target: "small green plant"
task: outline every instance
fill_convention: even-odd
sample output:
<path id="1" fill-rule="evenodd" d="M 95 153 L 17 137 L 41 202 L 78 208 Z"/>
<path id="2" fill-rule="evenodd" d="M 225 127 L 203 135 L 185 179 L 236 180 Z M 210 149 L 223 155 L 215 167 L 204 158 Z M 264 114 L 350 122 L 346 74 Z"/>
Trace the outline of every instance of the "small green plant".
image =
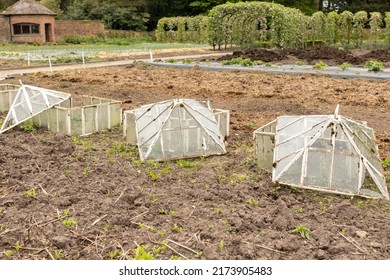
<path id="1" fill-rule="evenodd" d="M 22 246 L 19 241 L 17 241 L 14 246 L 14 247 L 17 253 L 18 252 L 22 249 Z"/>
<path id="2" fill-rule="evenodd" d="M 247 58 L 248 59 L 243 59 L 240 64 L 241 66 L 246 67 L 252 67 L 254 64 L 253 60 L 252 62 L 251 59 Z"/>
<path id="3" fill-rule="evenodd" d="M 169 63 L 174 63 L 178 62 L 178 60 L 173 58 L 170 58 L 165 61 Z"/>
<path id="4" fill-rule="evenodd" d="M 340 65 L 339 66 L 343 71 L 351 67 L 353 65 L 347 62 L 345 62 Z"/>
<path id="5" fill-rule="evenodd" d="M 117 250 L 115 250 L 108 253 L 108 255 L 109 259 L 113 260 L 117 258 L 117 256 L 122 256 L 122 252 Z"/>
<path id="6" fill-rule="evenodd" d="M 390 166 L 390 157 L 388 158 L 387 158 L 382 161 L 382 165 L 384 169 L 389 168 Z"/>
<path id="7" fill-rule="evenodd" d="M 366 68 L 370 71 L 374 72 L 378 72 L 384 67 L 383 63 L 382 63 L 378 61 L 369 61 L 365 63 L 364 66 Z"/>
<path id="8" fill-rule="evenodd" d="M 0 207 L 0 215 L 3 214 L 4 210 L 4 208 Z"/>
<path id="9" fill-rule="evenodd" d="M 70 210 L 69 209 L 65 209 L 62 211 L 62 215 L 64 216 L 68 216 L 70 214 Z"/>
<path id="10" fill-rule="evenodd" d="M 217 214 L 221 214 L 222 213 L 222 209 L 218 207 L 216 209 L 215 207 L 215 211 Z"/>
<path id="11" fill-rule="evenodd" d="M 173 229 L 175 231 L 180 232 L 178 233 L 183 233 L 183 228 L 182 227 L 177 225 L 178 224 L 174 224 Z"/>
<path id="12" fill-rule="evenodd" d="M 106 232 L 108 231 L 110 226 L 108 225 L 110 224 L 105 224 L 103 228 L 103 231 Z"/>
<path id="13" fill-rule="evenodd" d="M 148 166 L 154 169 L 158 169 L 160 167 L 160 163 L 153 160 L 148 160 L 147 162 Z"/>
<path id="14" fill-rule="evenodd" d="M 152 179 L 153 180 L 157 180 L 158 179 L 158 175 L 156 174 L 152 171 L 150 171 L 149 174 Z"/>
<path id="15" fill-rule="evenodd" d="M 63 255 L 62 250 L 54 250 L 53 255 L 54 259 L 59 260 L 63 257 Z"/>
<path id="16" fill-rule="evenodd" d="M 325 67 L 328 66 L 325 62 L 321 61 L 317 62 L 313 67 L 316 69 L 321 70 Z"/>
<path id="17" fill-rule="evenodd" d="M 27 190 L 25 194 L 27 197 L 36 198 L 36 189 L 34 188 Z"/>
<path id="18" fill-rule="evenodd" d="M 145 224 L 140 222 L 138 223 L 137 224 L 140 229 L 141 229 L 145 227 Z"/>
<path id="19" fill-rule="evenodd" d="M 251 198 L 249 200 L 248 198 L 245 202 L 251 205 L 257 206 L 258 204 L 259 206 L 259 201 L 255 200 Z"/>
<path id="20" fill-rule="evenodd" d="M 3 254 L 8 258 L 9 258 L 13 256 L 14 252 L 10 250 L 11 251 L 7 251 Z"/>
<path id="21" fill-rule="evenodd" d="M 5 229 L 5 225 L 4 224 L 0 224 L 0 232 L 4 231 Z"/>
<path id="22" fill-rule="evenodd" d="M 218 246 L 220 251 L 222 252 L 225 246 L 224 240 L 222 239 L 219 243 L 219 245 Z"/>
<path id="23" fill-rule="evenodd" d="M 25 132 L 32 132 L 36 130 L 36 126 L 35 125 L 31 119 L 27 120 L 21 125 L 21 127 Z"/>
<path id="24" fill-rule="evenodd" d="M 294 63 L 299 66 L 305 65 L 304 64 L 304 62 L 299 60 Z"/>
<path id="25" fill-rule="evenodd" d="M 294 230 L 294 232 L 299 233 L 303 238 L 308 239 L 309 239 L 311 232 L 309 228 L 307 228 L 303 225 L 298 225 Z"/>
<path id="26" fill-rule="evenodd" d="M 91 168 L 89 167 L 85 167 L 82 172 L 82 174 L 87 175 L 91 170 Z"/>
<path id="27" fill-rule="evenodd" d="M 169 210 L 169 214 L 172 216 L 176 215 L 175 214 L 175 211 L 173 210 Z"/>
<path id="28" fill-rule="evenodd" d="M 154 260 L 154 257 L 152 253 L 148 252 L 148 245 L 138 245 L 137 243 L 137 248 L 133 251 L 135 251 L 134 259 L 133 257 L 132 260 Z"/>
<path id="29" fill-rule="evenodd" d="M 252 63 L 254 63 L 254 65 L 263 65 L 264 63 L 264 62 L 260 60 L 256 60 Z"/>
<path id="30" fill-rule="evenodd" d="M 76 224 L 76 220 L 73 219 L 73 218 L 70 218 L 63 220 L 62 223 L 64 226 L 69 227 L 74 227 Z"/>
<path id="31" fill-rule="evenodd" d="M 181 167 L 187 168 L 191 168 L 195 167 L 195 164 L 192 162 L 181 159 L 177 161 L 177 165 L 179 165 Z"/>
<path id="32" fill-rule="evenodd" d="M 192 63 L 192 59 L 190 58 L 185 58 L 187 59 L 183 59 L 183 64 L 191 64 Z"/>
<path id="33" fill-rule="evenodd" d="M 162 230 L 159 232 L 159 236 L 162 238 L 165 236 L 166 232 L 166 230 Z"/>
<path id="34" fill-rule="evenodd" d="M 67 176 L 71 174 L 72 171 L 67 169 L 65 171 L 64 169 L 64 174 Z"/>
<path id="35" fill-rule="evenodd" d="M 182 258 L 178 256 L 174 255 L 172 256 L 171 256 L 170 260 L 182 260 Z"/>

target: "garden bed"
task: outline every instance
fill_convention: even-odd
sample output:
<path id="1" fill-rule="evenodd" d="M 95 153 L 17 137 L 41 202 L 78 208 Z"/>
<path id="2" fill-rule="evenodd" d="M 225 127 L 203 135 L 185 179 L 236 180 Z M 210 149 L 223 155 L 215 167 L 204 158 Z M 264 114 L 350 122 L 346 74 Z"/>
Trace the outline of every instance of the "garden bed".
<path id="1" fill-rule="evenodd" d="M 167 69 L 138 64 L 130 67 L 61 72 L 53 74 L 37 74 L 24 77 L 24 83 L 70 92 L 77 97 L 86 94 L 123 101 L 122 109 L 129 110 L 145 104 L 176 98 L 209 99 L 215 108 L 223 108 L 231 111 L 230 134 L 227 140 L 227 155 L 159 163 L 152 161 L 140 163 L 136 147 L 125 144 L 121 128 L 80 138 L 56 134 L 40 129 L 32 132 L 27 128 L 13 129 L 0 136 L 0 259 L 116 259 L 143 258 L 135 253 L 136 245 L 141 246 L 155 259 L 390 259 L 390 230 L 387 222 L 390 218 L 390 205 L 388 201 L 328 194 L 272 184 L 270 173 L 260 171 L 256 165 L 253 131 L 282 115 L 331 114 L 339 103 L 341 115 L 364 121 L 375 130 L 382 160 L 390 158 L 390 107 L 389 82 L 360 79 L 349 80 L 307 75 L 277 75 L 258 72 L 224 71 L 203 71 L 199 69 Z M 309 239 L 302 237 L 303 229 L 310 229 Z M 390 171 L 388 166 L 384 172 L 389 183 Z M 17 79 L 11 79 L 7 83 L 17 83 Z"/>

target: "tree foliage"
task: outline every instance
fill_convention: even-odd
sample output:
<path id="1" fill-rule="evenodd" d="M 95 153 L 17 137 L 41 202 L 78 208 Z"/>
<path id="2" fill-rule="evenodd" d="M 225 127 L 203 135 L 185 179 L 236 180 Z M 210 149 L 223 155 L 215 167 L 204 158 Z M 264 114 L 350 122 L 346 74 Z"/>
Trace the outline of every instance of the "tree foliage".
<path id="1" fill-rule="evenodd" d="M 207 43 L 207 25 L 208 17 L 204 16 L 198 16 L 194 17 L 177 17 L 163 18 L 159 20 L 155 34 L 157 41 L 164 42 L 178 42 Z"/>
<path id="2" fill-rule="evenodd" d="M 263 2 L 240 2 L 235 4 L 230 3 L 217 6 L 212 9 L 209 14 L 208 34 L 209 38 L 209 43 L 214 46 L 226 46 L 230 44 L 245 46 L 253 45 L 256 40 L 269 40 L 275 45 L 283 47 L 293 47 L 303 45 L 303 39 L 301 30 L 305 30 L 305 26 L 308 18 L 302 14 L 299 10 L 288 8 L 278 4 Z"/>
<path id="3" fill-rule="evenodd" d="M 68 8 L 67 18 L 78 20 L 102 20 L 104 23 L 106 28 L 110 29 L 127 30 L 134 30 L 141 31 L 146 29 L 145 23 L 147 23 L 149 16 L 147 13 L 139 12 L 136 7 L 130 6 L 121 6 L 113 2 L 98 0 L 75 0 L 73 5 Z"/>

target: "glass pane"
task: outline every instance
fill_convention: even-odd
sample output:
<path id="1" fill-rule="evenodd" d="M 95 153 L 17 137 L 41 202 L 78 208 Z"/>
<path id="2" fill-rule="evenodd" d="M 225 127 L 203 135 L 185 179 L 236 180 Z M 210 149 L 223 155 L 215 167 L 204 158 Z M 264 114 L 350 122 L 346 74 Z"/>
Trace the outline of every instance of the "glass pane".
<path id="1" fill-rule="evenodd" d="M 34 24 L 32 25 L 31 26 L 31 30 L 33 34 L 39 34 L 39 25 Z"/>
<path id="2" fill-rule="evenodd" d="M 96 108 L 94 107 L 85 107 L 84 110 L 84 122 L 85 134 L 90 134 L 96 132 L 96 120 L 95 116 Z"/>
<path id="3" fill-rule="evenodd" d="M 22 25 L 22 34 L 30 34 L 31 33 L 30 30 L 30 25 Z"/>
<path id="4" fill-rule="evenodd" d="M 70 110 L 71 122 L 71 134 L 74 135 L 82 135 L 82 119 L 81 108 L 74 108 Z"/>

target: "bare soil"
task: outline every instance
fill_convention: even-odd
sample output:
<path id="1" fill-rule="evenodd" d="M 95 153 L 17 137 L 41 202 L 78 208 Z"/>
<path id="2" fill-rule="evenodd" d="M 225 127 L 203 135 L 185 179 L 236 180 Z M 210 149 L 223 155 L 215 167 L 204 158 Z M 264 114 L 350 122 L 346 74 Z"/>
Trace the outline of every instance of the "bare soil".
<path id="1" fill-rule="evenodd" d="M 36 74 L 21 77 L 24 83 L 65 91 L 75 95 L 86 94 L 123 100 L 123 110 L 154 102 L 179 97 L 211 99 L 213 107 L 231 110 L 231 135 L 228 139 L 228 154 L 221 156 L 189 160 L 193 166 L 183 167 L 176 161 L 163 163 L 149 162 L 140 164 L 136 149 L 128 146 L 125 152 L 120 145 L 124 143 L 121 128 L 80 138 L 51 133 L 40 129 L 32 132 L 19 128 L 11 130 L 0 136 L 0 259 L 121 259 L 134 258 L 137 244 L 145 246 L 155 259 L 187 258 L 192 259 L 390 259 L 390 201 L 373 200 L 309 191 L 272 184 L 270 173 L 256 168 L 252 135 L 254 130 L 281 115 L 302 114 L 331 114 L 339 103 L 342 115 L 367 122 L 375 131 L 382 159 L 390 157 L 390 82 L 359 79 L 348 80 L 306 75 L 273 75 L 259 72 L 211 71 L 156 68 L 135 63 L 132 67 L 69 71 L 52 74 Z M 301 224 L 312 231 L 308 240 L 293 230 Z M 390 172 L 388 168 L 385 173 L 389 182 Z M 17 83 L 17 78 L 6 82 Z"/>
<path id="2" fill-rule="evenodd" d="M 356 66 L 362 66 L 366 62 L 372 60 L 380 61 L 386 66 L 390 66 L 390 52 L 387 50 L 374 50 L 368 51 L 354 50 L 352 51 L 340 49 L 324 45 L 316 45 L 301 49 L 264 49 L 262 48 L 248 49 L 240 51 L 236 51 L 231 55 L 224 56 L 218 59 L 219 61 L 224 60 L 228 60 L 233 58 L 240 57 L 244 59 L 249 58 L 252 60 L 260 60 L 264 62 L 277 62 L 289 64 L 293 64 L 299 61 L 305 64 L 314 64 L 320 61 L 324 62 L 330 66 L 336 66 L 346 62 Z"/>

